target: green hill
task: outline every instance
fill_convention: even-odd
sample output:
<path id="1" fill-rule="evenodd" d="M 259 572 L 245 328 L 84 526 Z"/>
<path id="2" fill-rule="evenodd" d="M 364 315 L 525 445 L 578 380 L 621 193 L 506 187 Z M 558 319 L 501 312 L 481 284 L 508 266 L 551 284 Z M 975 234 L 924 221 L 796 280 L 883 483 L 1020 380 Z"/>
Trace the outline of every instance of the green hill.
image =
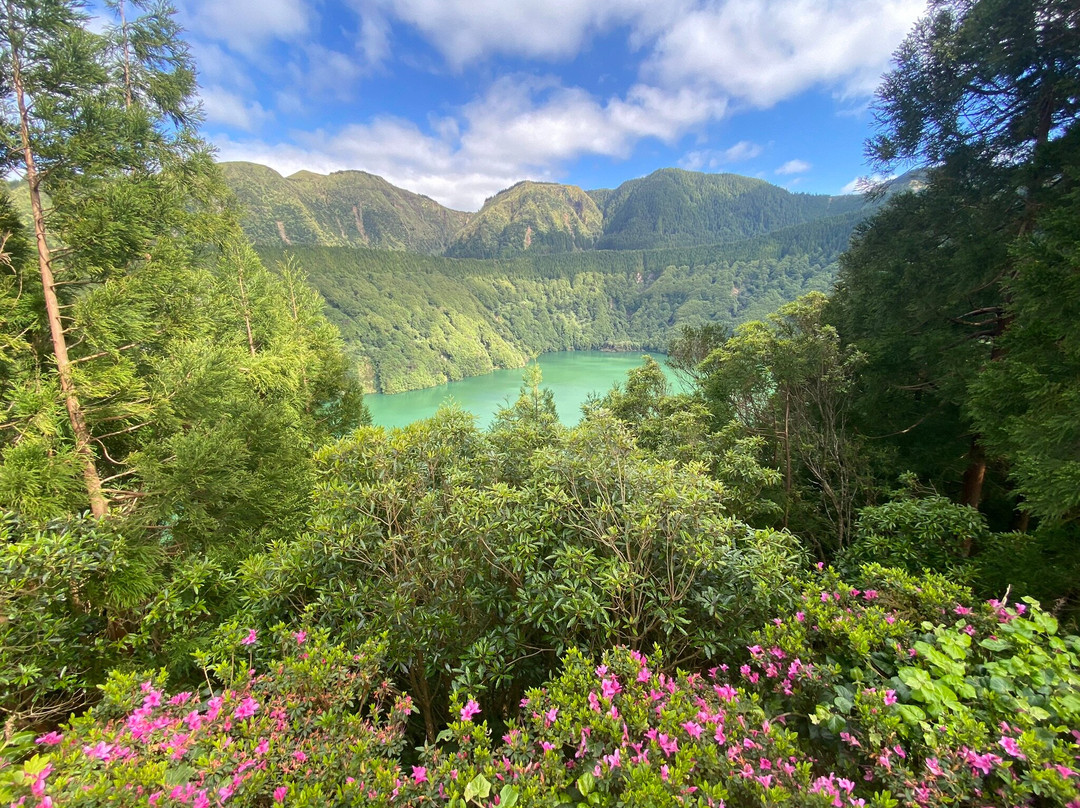
<path id="1" fill-rule="evenodd" d="M 358 171 L 336 172 L 326 176 L 303 171 L 286 178 L 267 167 L 249 163 L 222 163 L 223 174 L 243 206 L 242 225 L 254 244 L 270 246 L 350 246 L 467 258 L 508 258 L 525 254 L 549 254 L 597 249 L 634 250 L 705 245 L 741 240 L 812 221 L 862 210 L 866 203 L 862 195 L 831 196 L 793 193 L 764 181 L 732 174 L 708 174 L 669 168 L 624 183 L 614 189 L 582 190 L 576 186 L 524 181 L 494 195 L 475 215 L 445 208 L 429 198 L 397 188 L 377 176 Z"/>
<path id="2" fill-rule="evenodd" d="M 602 207 L 604 215 L 604 233 L 597 245 L 602 249 L 643 249 L 717 243 L 747 238 L 821 218 L 832 216 L 863 208 L 864 197 L 856 195 L 838 196 L 795 194 L 765 181 L 732 174 L 709 174 L 666 168 L 642 178 L 628 181 L 613 190 L 604 189 L 590 194 Z"/>
<path id="3" fill-rule="evenodd" d="M 758 319 L 806 292 L 828 290 L 836 274 L 836 261 L 860 216 L 849 212 L 729 244 L 655 250 L 595 251 L 553 254 L 531 253 L 508 259 L 460 259 L 358 248 L 300 247 L 259 247 L 259 252 L 270 267 L 292 254 L 327 302 L 327 315 L 338 325 L 368 389 L 390 393 L 430 386 L 503 368 L 522 366 L 530 357 L 548 351 L 594 349 L 664 349 L 681 326 L 714 323 L 730 328 L 749 319 Z"/>
<path id="4" fill-rule="evenodd" d="M 610 189 L 586 192 L 574 186 L 524 181 L 493 196 L 476 215 L 455 212 L 363 172 L 339 172 L 326 176 L 301 171 L 285 179 L 268 167 L 228 162 L 222 169 L 244 208 L 243 226 L 271 266 L 292 253 L 326 301 L 328 315 L 339 326 L 369 391 L 398 392 L 523 364 L 537 353 L 572 349 L 663 349 L 682 326 L 712 323 L 731 328 L 744 320 L 759 318 L 810 290 L 828 290 L 835 275 L 837 258 L 857 223 L 871 210 L 862 196 L 799 195 L 757 179 L 665 169 Z"/>
<path id="5" fill-rule="evenodd" d="M 450 244 L 454 235 L 470 218 L 470 214 L 445 208 L 430 198 L 395 187 L 380 177 L 359 171 L 345 171 L 324 175 L 301 171 L 286 178 L 267 167 L 247 162 L 229 162 L 220 164 L 226 180 L 242 205 L 241 224 L 254 244 L 290 246 L 308 245 L 368 247 L 387 250 L 403 250 L 429 254 L 442 254 Z"/>
<path id="6" fill-rule="evenodd" d="M 508 257 L 528 252 L 537 253 L 570 252 L 594 248 L 602 232 L 603 218 L 601 211 L 587 194 L 576 186 L 523 181 L 487 200 L 482 208 L 461 230 L 447 253 L 451 256 L 482 258 Z"/>

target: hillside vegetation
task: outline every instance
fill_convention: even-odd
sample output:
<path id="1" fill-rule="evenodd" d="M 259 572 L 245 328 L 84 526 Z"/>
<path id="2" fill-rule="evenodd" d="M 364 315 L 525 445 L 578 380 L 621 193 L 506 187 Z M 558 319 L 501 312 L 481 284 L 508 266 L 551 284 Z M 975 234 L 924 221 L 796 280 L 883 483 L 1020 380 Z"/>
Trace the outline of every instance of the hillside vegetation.
<path id="1" fill-rule="evenodd" d="M 524 181 L 489 198 L 478 213 L 470 214 L 445 208 L 430 199 L 393 186 L 381 178 L 361 171 L 335 172 L 327 176 L 301 171 L 285 179 L 268 167 L 247 163 L 222 163 L 222 169 L 241 206 L 241 224 L 251 240 L 258 246 L 359 246 L 465 258 L 506 258 L 521 254 L 571 252 L 594 249 L 637 250 L 717 244 L 749 238 L 799 224 L 861 210 L 867 205 L 862 195 L 831 196 L 793 193 L 761 180 L 730 174 L 708 174 L 669 168 L 621 184 L 618 188 L 584 192 L 576 186 Z"/>
<path id="2" fill-rule="evenodd" d="M 862 208 L 865 200 L 858 195 L 837 196 L 795 194 L 764 181 L 732 174 L 707 174 L 669 168 L 624 183 L 611 192 L 591 192 L 603 204 L 604 232 L 597 246 L 603 249 L 644 249 L 717 243 L 743 239 L 812 220 L 841 214 Z"/>
<path id="3" fill-rule="evenodd" d="M 529 252 L 540 253 L 569 252 L 593 248 L 603 231 L 603 215 L 591 198 L 578 187 L 551 183 L 521 182 L 487 200 L 482 208 L 457 234 L 448 256 L 485 258 L 506 257 Z"/>
<path id="4" fill-rule="evenodd" d="M 728 245 L 648 251 L 602 251 L 523 256 L 510 260 L 455 259 L 362 249 L 320 247 L 258 248 L 270 267 L 295 259 L 327 302 L 327 314 L 339 328 L 368 390 L 391 393 L 425 387 L 526 363 L 529 358 L 548 351 L 596 349 L 663 351 L 681 327 L 713 324 L 729 330 L 744 321 L 765 316 L 776 307 L 810 291 L 827 291 L 835 275 L 837 258 L 858 218 L 852 213 Z"/>
<path id="5" fill-rule="evenodd" d="M 336 172 L 328 176 L 302 171 L 285 178 L 272 169 L 254 163 L 228 162 L 221 164 L 222 172 L 240 205 L 241 223 L 244 231 L 255 244 L 345 246 L 359 246 L 390 250 L 406 250 L 429 254 L 442 253 L 451 243 L 453 235 L 470 219 L 469 214 L 445 208 L 430 198 L 395 187 L 380 177 L 359 171 Z"/>
<path id="6" fill-rule="evenodd" d="M 488 199 L 476 215 L 458 213 L 362 172 L 337 172 L 326 177 L 302 171 L 286 179 L 266 167 L 231 162 L 222 167 L 242 206 L 242 226 L 271 266 L 294 259 L 327 301 L 329 317 L 339 326 L 367 390 L 393 393 L 521 365 L 540 352 L 576 349 L 663 350 L 680 327 L 710 324 L 729 330 L 807 292 L 828 290 L 836 274 L 835 262 L 857 223 L 874 207 L 861 196 L 834 197 L 794 194 L 758 179 L 664 169 L 610 191 L 586 192 L 574 186 L 524 181 Z"/>

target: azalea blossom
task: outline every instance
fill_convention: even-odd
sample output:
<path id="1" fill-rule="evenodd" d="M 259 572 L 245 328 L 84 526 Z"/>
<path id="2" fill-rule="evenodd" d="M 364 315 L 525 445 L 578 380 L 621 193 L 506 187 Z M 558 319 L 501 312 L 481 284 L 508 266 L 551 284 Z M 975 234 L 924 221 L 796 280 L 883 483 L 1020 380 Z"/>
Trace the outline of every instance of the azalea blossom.
<path id="1" fill-rule="evenodd" d="M 471 721 L 474 716 L 481 712 L 479 705 L 475 700 L 469 699 L 464 707 L 460 710 L 460 719 L 467 722 Z"/>

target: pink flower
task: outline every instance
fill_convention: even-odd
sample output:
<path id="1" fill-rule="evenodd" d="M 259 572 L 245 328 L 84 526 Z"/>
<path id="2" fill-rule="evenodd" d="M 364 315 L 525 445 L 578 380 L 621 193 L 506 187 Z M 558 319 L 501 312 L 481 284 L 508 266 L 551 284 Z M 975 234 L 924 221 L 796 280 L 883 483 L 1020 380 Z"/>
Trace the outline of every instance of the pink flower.
<path id="1" fill-rule="evenodd" d="M 242 720 L 252 716 L 259 710 L 259 705 L 255 699 L 248 697 L 243 700 L 233 713 L 233 718 L 237 720 Z"/>
<path id="2" fill-rule="evenodd" d="M 621 685 L 615 677 L 603 679 L 601 685 L 601 694 L 603 698 L 609 700 L 622 691 Z"/>
<path id="3" fill-rule="evenodd" d="M 968 615 L 972 613 L 972 609 L 958 604 L 953 610 L 955 614 L 960 615 Z"/>
<path id="4" fill-rule="evenodd" d="M 691 737 L 695 739 L 700 738 L 702 731 L 702 727 L 695 722 L 691 721 L 687 721 L 681 725 Z"/>
<path id="5" fill-rule="evenodd" d="M 307 638 L 307 634 L 306 631 L 301 630 L 294 633 L 293 636 L 298 645 L 303 645 Z"/>
<path id="6" fill-rule="evenodd" d="M 45 781 L 51 772 L 53 768 L 50 762 L 35 776 L 31 784 L 31 791 L 33 795 L 40 798 L 44 795 Z"/>
<path id="7" fill-rule="evenodd" d="M 878 592 L 875 590 L 867 590 L 863 593 L 863 597 L 867 600 L 873 600 L 878 598 Z"/>
<path id="8" fill-rule="evenodd" d="M 288 786 L 280 786 L 274 790 L 273 797 L 274 801 L 278 803 L 283 803 L 287 794 L 288 790 Z"/>
<path id="9" fill-rule="evenodd" d="M 667 782 L 669 779 L 669 768 L 666 764 L 662 765 L 660 770 L 662 781 Z"/>
<path id="10" fill-rule="evenodd" d="M 886 690 L 884 698 L 884 704 L 889 707 L 897 702 L 896 692 L 893 690 Z"/>
<path id="11" fill-rule="evenodd" d="M 307 757 L 306 753 L 301 750 L 295 750 L 292 756 L 295 760 L 302 763 L 307 761 Z M 415 771 L 416 766 L 413 770 Z"/>
<path id="12" fill-rule="evenodd" d="M 557 707 L 554 707 L 545 713 L 545 726 L 549 726 L 555 722 L 558 712 L 559 711 Z"/>
<path id="13" fill-rule="evenodd" d="M 618 768 L 621 764 L 621 760 L 619 748 L 616 748 L 613 754 L 603 756 L 604 762 L 608 764 L 610 769 Z"/>
<path id="14" fill-rule="evenodd" d="M 718 687 L 714 687 L 715 692 L 720 699 L 730 702 L 735 701 L 737 695 L 737 691 L 731 684 L 727 684 Z"/>
<path id="15" fill-rule="evenodd" d="M 257 633 L 255 629 L 250 629 L 248 635 L 241 640 L 240 643 L 242 645 L 253 645 L 256 641 Z"/>
<path id="16" fill-rule="evenodd" d="M 460 710 L 460 719 L 467 722 L 471 721 L 474 716 L 481 712 L 479 705 L 475 700 L 469 699 L 464 707 Z"/>
<path id="17" fill-rule="evenodd" d="M 414 766 L 412 768 L 412 776 L 415 784 L 426 782 L 428 782 L 426 767 Z"/>
<path id="18" fill-rule="evenodd" d="M 113 746 L 102 741 L 92 747 L 88 745 L 83 747 L 83 752 L 89 757 L 108 762 L 112 755 Z"/>
<path id="19" fill-rule="evenodd" d="M 1007 736 L 1002 736 L 999 741 L 999 745 L 1010 755 L 1019 759 L 1026 759 L 1026 756 L 1022 752 L 1016 740 Z"/>
<path id="20" fill-rule="evenodd" d="M 59 732 L 53 731 L 39 737 L 35 741 L 36 744 L 55 745 L 62 742 L 62 736 Z"/>
<path id="21" fill-rule="evenodd" d="M 804 622 L 806 617 L 804 612 L 797 611 L 795 617 L 798 622 Z"/>
<path id="22" fill-rule="evenodd" d="M 668 756 L 678 751 L 678 746 L 677 739 L 670 737 L 662 732 L 657 738 L 658 743 L 665 755 Z"/>

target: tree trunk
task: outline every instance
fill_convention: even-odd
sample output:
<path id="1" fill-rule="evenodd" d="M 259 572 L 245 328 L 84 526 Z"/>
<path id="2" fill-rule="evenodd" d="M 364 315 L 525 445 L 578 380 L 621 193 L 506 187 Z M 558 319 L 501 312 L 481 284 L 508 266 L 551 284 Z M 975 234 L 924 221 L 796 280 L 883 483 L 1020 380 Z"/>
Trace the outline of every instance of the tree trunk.
<path id="1" fill-rule="evenodd" d="M 250 355 L 254 358 L 257 354 L 256 347 L 254 342 L 249 307 L 243 275 L 243 269 L 242 264 L 238 261 L 237 269 L 238 275 L 238 284 L 241 297 L 242 312 Z"/>
<path id="2" fill-rule="evenodd" d="M 44 216 L 40 193 L 40 181 L 29 136 L 29 119 L 21 77 L 18 54 L 12 51 L 12 83 L 15 91 L 20 118 L 21 137 L 28 184 L 45 306 L 61 390 L 75 440 L 75 450 L 83 465 L 82 472 L 92 512 L 95 517 L 101 518 L 107 514 L 109 505 L 103 490 L 91 444 L 91 437 L 74 385 L 51 263 L 51 252 L 47 243 Z"/>
<path id="3" fill-rule="evenodd" d="M 969 464 L 963 476 L 963 489 L 960 503 L 977 509 L 981 499 L 982 489 L 986 471 L 986 458 L 985 451 L 979 442 L 977 436 L 972 438 L 968 456 Z"/>

